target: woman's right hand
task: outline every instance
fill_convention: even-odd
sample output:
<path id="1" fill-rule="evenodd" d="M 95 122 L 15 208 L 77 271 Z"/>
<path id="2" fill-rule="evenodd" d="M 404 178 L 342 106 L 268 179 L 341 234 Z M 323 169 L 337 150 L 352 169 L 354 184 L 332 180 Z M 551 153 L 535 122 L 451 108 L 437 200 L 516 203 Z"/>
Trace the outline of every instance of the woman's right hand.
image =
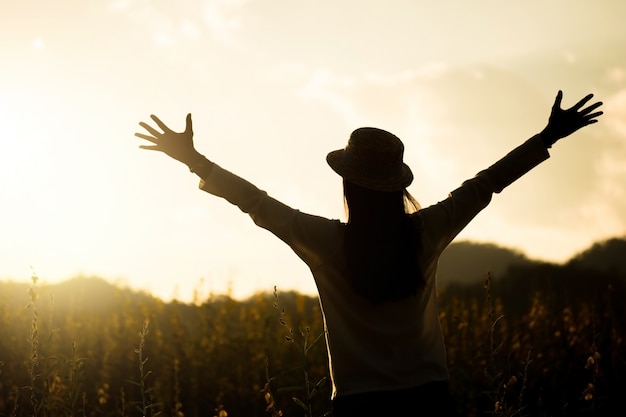
<path id="1" fill-rule="evenodd" d="M 160 151 L 177 160 L 189 166 L 195 164 L 203 156 L 195 150 L 193 142 L 193 134 L 191 114 L 187 114 L 186 121 L 186 129 L 182 132 L 175 132 L 170 129 L 155 115 L 149 116 L 163 132 L 160 132 L 144 122 L 138 124 L 151 134 L 135 133 L 135 136 L 153 143 L 153 145 L 140 145 L 141 149 Z"/>

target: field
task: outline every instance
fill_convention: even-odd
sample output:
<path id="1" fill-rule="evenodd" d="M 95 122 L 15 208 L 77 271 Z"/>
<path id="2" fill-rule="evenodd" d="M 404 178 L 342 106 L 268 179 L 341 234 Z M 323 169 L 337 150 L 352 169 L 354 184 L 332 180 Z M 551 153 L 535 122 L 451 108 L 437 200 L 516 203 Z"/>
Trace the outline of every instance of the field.
<path id="1" fill-rule="evenodd" d="M 330 411 L 328 373 L 319 304 L 316 298 L 275 289 L 239 302 L 225 295 L 213 295 L 190 304 L 176 302 L 166 303 L 147 295 L 111 286 L 98 278 L 77 278 L 55 287 L 42 286 L 34 275 L 30 285 L 0 284 L 0 416 L 157 416 L 189 417 L 206 416 L 322 416 Z M 459 411 L 468 416 L 604 416 L 625 415 L 618 411 L 626 391 L 626 317 L 624 304 L 626 281 L 622 275 L 546 265 L 512 269 L 505 280 L 488 277 L 482 283 L 448 288 L 440 294 L 440 317 L 446 340 L 453 392 Z"/>

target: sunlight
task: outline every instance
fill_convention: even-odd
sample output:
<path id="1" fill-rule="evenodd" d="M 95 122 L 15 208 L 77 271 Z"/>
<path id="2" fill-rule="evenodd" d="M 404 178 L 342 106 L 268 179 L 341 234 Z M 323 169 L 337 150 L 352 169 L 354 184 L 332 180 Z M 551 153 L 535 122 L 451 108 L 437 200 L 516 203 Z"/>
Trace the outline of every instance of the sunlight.
<path id="1" fill-rule="evenodd" d="M 0 173 L 2 180 L 0 199 L 3 210 L 2 235 L 11 239 L 3 240 L 2 245 L 6 258 L 0 276 L 21 279 L 28 278 L 24 273 L 27 266 L 35 267 L 46 280 L 58 281 L 78 272 L 84 262 L 98 264 L 99 248 L 108 226 L 105 216 L 99 214 L 109 205 L 101 202 L 95 204 L 93 184 L 103 173 L 97 169 L 99 152 L 85 139 L 89 118 L 74 108 L 81 104 L 71 99 L 81 92 L 63 89 L 67 81 L 62 79 L 51 85 L 31 74 L 12 77 L 11 83 L 0 84 L 0 129 L 3 146 L 0 156 Z M 99 192 L 106 190 L 101 186 Z"/>
<path id="2" fill-rule="evenodd" d="M 538 28 L 549 27 L 560 6 L 545 7 L 534 1 L 526 6 L 489 5 L 500 18 L 483 21 L 484 13 L 473 7 L 463 7 L 460 15 L 451 15 L 447 5 L 437 3 L 425 15 L 419 6 L 404 4 L 396 9 L 369 4 L 323 2 L 307 8 L 275 2 L 266 7 L 244 0 L 173 4 L 114 0 L 76 4 L 65 1 L 32 9 L 29 2 L 9 2 L 3 9 L 0 52 L 7 58 L 0 71 L 0 202 L 3 206 L 0 276 L 14 275 L 28 279 L 23 266 L 33 264 L 45 279 L 65 278 L 78 271 L 125 278 L 139 286 L 178 281 L 181 293 L 200 278 L 234 268 L 242 272 L 233 287 L 238 294 L 255 287 L 291 286 L 302 273 L 291 252 L 266 245 L 263 231 L 256 247 L 249 244 L 253 226 L 236 208 L 197 191 L 197 179 L 186 169 L 161 156 L 142 154 L 133 135 L 139 122 L 154 112 L 178 130 L 187 111 L 193 112 L 197 143 L 201 151 L 282 201 L 314 214 L 343 218 L 339 181 L 323 162 L 327 151 L 343 146 L 351 130 L 361 125 L 375 125 L 393 132 L 405 142 L 405 159 L 416 177 L 409 191 L 425 206 L 434 203 L 540 128 L 557 84 L 565 90 L 568 104 L 579 89 L 592 90 L 607 103 L 605 120 L 586 132 L 598 145 L 592 149 L 581 135 L 554 150 L 552 159 L 513 189 L 500 196 L 466 233 L 480 240 L 493 239 L 541 254 L 537 240 L 560 248 L 546 251 L 559 260 L 611 229 L 624 230 L 623 170 L 618 162 L 624 154 L 624 70 L 617 47 L 605 39 L 623 39 L 623 25 L 613 24 L 623 5 L 605 9 L 576 6 L 567 21 L 557 19 L 558 29 L 549 36 L 522 23 L 529 15 L 538 20 Z M 604 39 L 576 30 L 585 22 L 602 28 Z M 524 209 L 528 192 L 540 200 L 541 208 Z M 570 215 L 555 222 L 548 216 L 556 210 Z M 374 33 L 369 18 L 379 22 Z"/>
<path id="3" fill-rule="evenodd" d="M 17 129 L 15 125 L 15 119 L 11 115 L 10 109 L 6 100 L 2 97 L 0 97 L 0 131 L 2 135 L 3 150 L 0 153 L 0 169 L 3 173 L 3 177 L 8 176 L 17 160 L 12 153 L 15 152 L 21 153 L 22 141 L 18 140 L 18 136 Z M 9 150 L 12 152 L 7 152 Z"/>
<path id="4" fill-rule="evenodd" d="M 523 3 L 487 1 L 389 2 L 363 1 L 200 0 L 0 1 L 0 299 L 0 416 L 173 414 L 183 415 L 291 415 L 303 406 L 307 415 L 340 414 L 341 402 L 384 389 L 385 411 L 393 414 L 398 397 L 447 383 L 466 414 L 545 413 L 598 411 L 626 387 L 621 358 L 626 357 L 623 264 L 626 227 L 626 1 L 608 0 L 604 3 L 531 0 Z M 336 223 L 345 220 L 342 177 L 327 165 L 327 153 L 345 146 L 353 130 L 364 126 L 380 127 L 401 138 L 414 179 L 407 189 L 426 210 L 416 215 L 417 233 L 369 233 L 363 242 L 383 255 L 351 246 L 361 227 Z M 450 193 L 548 126 L 554 94 L 564 92 L 564 108 L 588 93 L 604 103 L 601 121 L 552 147 L 547 160 L 543 143 L 537 139 L 493 170 L 440 206 Z M 242 180 L 213 167 L 200 175 L 215 195 L 199 190 L 196 151 Z M 403 279 L 428 277 L 425 287 L 412 294 L 393 284 L 395 274 Z M 147 140 L 134 135 L 153 114 L 165 123 Z M 382 171 L 363 165 L 366 174 L 399 173 L 399 153 L 381 149 L 394 164 Z M 394 234 L 418 254 L 405 263 L 405 251 L 386 245 Z M 440 254 L 461 241 L 476 246 L 462 256 Z M 348 151 L 350 163 L 374 157 L 357 144 Z M 352 267 L 373 259 L 370 281 Z M 193 137 L 171 133 L 184 131 L 186 114 L 193 114 Z M 352 291 L 362 286 L 371 288 L 373 306 Z M 613 236 L 619 238 L 597 251 L 587 250 Z M 160 143 L 155 153 L 139 146 Z M 523 175 L 503 190 L 497 185 Z M 388 268 L 387 261 L 397 262 L 403 270 Z M 419 409 L 425 401 L 406 398 Z M 329 402 L 335 387 L 339 402 Z"/>
<path id="5" fill-rule="evenodd" d="M 45 132 L 42 121 L 37 120 L 37 114 L 41 112 L 37 107 L 39 100 L 36 95 L 29 94 L 32 90 L 22 87 L 19 81 L 13 85 L 0 85 L 0 132 L 3 145 L 0 155 L 0 169 L 3 179 L 3 188 L 8 189 L 12 192 L 18 192 L 22 195 L 26 193 L 25 187 L 35 182 L 40 175 L 36 167 L 46 166 L 46 159 L 49 155 L 48 151 L 38 138 Z M 0 198 L 8 198 L 11 193 L 1 193 Z"/>

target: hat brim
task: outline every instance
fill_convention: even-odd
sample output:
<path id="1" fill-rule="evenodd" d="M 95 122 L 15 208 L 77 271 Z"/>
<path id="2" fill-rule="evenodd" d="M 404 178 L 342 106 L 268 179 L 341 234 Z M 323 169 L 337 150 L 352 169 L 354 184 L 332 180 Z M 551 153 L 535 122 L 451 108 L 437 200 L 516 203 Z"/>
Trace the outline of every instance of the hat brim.
<path id="1" fill-rule="evenodd" d="M 411 170 L 409 166 L 403 163 L 400 169 L 391 174 L 383 175 L 374 175 L 374 173 L 365 173 L 361 170 L 357 170 L 346 162 L 345 149 L 339 149 L 328 153 L 326 159 L 329 166 L 339 175 L 346 180 L 362 187 L 377 191 L 401 191 L 410 185 L 414 178 Z"/>

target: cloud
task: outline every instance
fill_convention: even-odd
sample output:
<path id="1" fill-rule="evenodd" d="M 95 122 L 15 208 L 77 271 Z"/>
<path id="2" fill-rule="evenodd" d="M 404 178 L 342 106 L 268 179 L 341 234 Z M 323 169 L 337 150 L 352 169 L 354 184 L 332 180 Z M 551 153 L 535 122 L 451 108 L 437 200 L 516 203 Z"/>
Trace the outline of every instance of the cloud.
<path id="1" fill-rule="evenodd" d="M 242 29 L 241 13 L 248 0 L 210 0 L 203 2 L 184 0 L 175 3 L 122 0 L 114 0 L 109 5 L 107 10 L 111 13 L 120 14 L 130 21 L 141 32 L 146 31 L 151 34 L 152 39 L 156 46 L 170 48 L 183 46 L 189 41 L 199 40 L 203 34 L 209 34 L 217 43 L 228 46 L 236 45 L 238 32 Z"/>
<path id="2" fill-rule="evenodd" d="M 240 12 L 248 0 L 211 0 L 205 3 L 202 13 L 203 21 L 217 40 L 226 45 L 232 45 L 236 43 L 236 34 L 241 29 L 242 23 Z"/>
<path id="3" fill-rule="evenodd" d="M 296 94 L 299 97 L 306 100 L 318 100 L 326 104 L 343 117 L 347 125 L 354 125 L 358 117 L 355 104 L 345 92 L 354 87 L 357 81 L 349 77 L 343 77 L 333 74 L 329 69 L 320 69 L 311 71 L 306 82 L 297 89 Z"/>
<path id="4" fill-rule="evenodd" d="M 616 66 L 614 67 L 610 67 L 607 72 L 607 78 L 611 81 L 617 83 L 623 83 L 626 79 L 626 71 L 625 69 L 621 67 Z"/>
<path id="5" fill-rule="evenodd" d="M 111 2 L 109 6 L 110 10 L 115 11 L 120 11 L 128 9 L 131 5 L 131 0 L 115 0 Z"/>
<path id="6" fill-rule="evenodd" d="M 310 69 L 304 72 L 299 68 L 302 79 L 301 84 L 297 89 L 297 95 L 302 98 L 318 100 L 325 103 L 337 112 L 342 115 L 347 126 L 353 126 L 374 121 L 384 122 L 389 126 L 404 124 L 405 119 L 412 119 L 416 115 L 411 113 L 416 107 L 420 107 L 421 111 L 432 115 L 433 109 L 438 107 L 439 103 L 432 103 L 428 107 L 425 102 L 416 104 L 420 97 L 430 96 L 430 89 L 421 87 L 427 82 L 444 77 L 447 70 L 447 65 L 439 63 L 432 63 L 419 68 L 388 74 L 377 72 L 371 72 L 358 76 L 350 76 L 337 74 L 328 69 Z"/>
<path id="7" fill-rule="evenodd" d="M 626 139 L 626 88 L 619 90 L 610 96 L 605 102 L 603 112 L 604 110 L 603 122 L 611 129 L 623 139 Z M 623 69 L 613 68 L 610 72 L 614 74 L 621 74 L 616 76 L 621 77 L 625 72 Z"/>
<path id="8" fill-rule="evenodd" d="M 607 100 L 603 122 L 606 126 L 607 136 L 598 141 L 598 146 L 602 147 L 600 155 L 595 162 L 597 183 L 588 199 L 585 208 L 592 208 L 584 212 L 588 220 L 592 218 L 606 229 L 605 233 L 609 235 L 626 231 L 626 181 L 626 89 L 618 92 Z"/>
<path id="9" fill-rule="evenodd" d="M 154 42 L 157 46 L 171 48 L 169 47 L 174 47 L 177 43 L 175 39 L 172 35 L 170 30 L 164 29 L 153 32 L 152 38 Z"/>
<path id="10" fill-rule="evenodd" d="M 201 31 L 197 24 L 191 20 L 187 19 L 183 19 L 180 23 L 180 33 L 188 39 L 194 40 L 199 38 L 201 34 Z"/>

